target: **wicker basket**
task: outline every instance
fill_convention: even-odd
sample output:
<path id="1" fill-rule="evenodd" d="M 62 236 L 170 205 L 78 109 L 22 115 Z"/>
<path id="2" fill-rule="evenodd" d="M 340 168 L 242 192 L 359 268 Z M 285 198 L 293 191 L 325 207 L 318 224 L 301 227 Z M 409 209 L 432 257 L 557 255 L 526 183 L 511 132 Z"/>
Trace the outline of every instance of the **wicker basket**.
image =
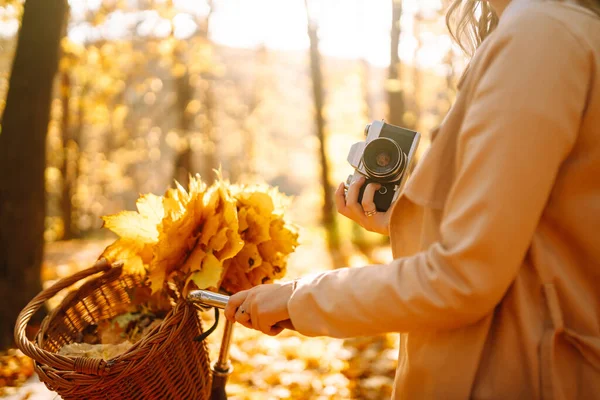
<path id="1" fill-rule="evenodd" d="M 140 284 L 138 278 L 122 273 L 122 266 L 112 266 L 102 259 L 92 267 L 64 279 L 37 295 L 20 313 L 15 328 L 15 339 L 18 347 L 27 355 L 35 360 L 35 371 L 48 388 L 58 393 L 65 399 L 209 399 L 211 389 L 211 374 L 207 349 L 204 342 L 193 341 L 202 331 L 199 310 L 192 304 L 184 300 L 179 300 L 160 325 L 155 328 L 126 352 L 115 358 L 107 361 L 101 359 L 63 356 L 56 353 L 62 346 L 75 342 L 78 335 L 89 325 L 121 314 L 131 300 L 128 294 L 132 288 Z M 86 282 L 78 289 L 70 293 L 52 313 L 45 318 L 34 341 L 29 341 L 25 334 L 26 327 L 33 314 L 49 299 L 62 290 L 85 278 L 101 272 L 101 275 Z"/>

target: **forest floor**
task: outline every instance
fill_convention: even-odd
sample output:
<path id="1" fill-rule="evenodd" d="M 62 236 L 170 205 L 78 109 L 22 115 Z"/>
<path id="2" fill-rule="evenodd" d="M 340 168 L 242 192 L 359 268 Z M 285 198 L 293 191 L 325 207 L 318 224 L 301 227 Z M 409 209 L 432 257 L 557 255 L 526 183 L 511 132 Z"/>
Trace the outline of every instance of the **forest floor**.
<path id="1" fill-rule="evenodd" d="M 385 399 L 390 398 L 398 351 L 398 337 L 392 334 L 373 337 L 342 340 L 326 338 L 309 338 L 290 331 L 285 331 L 277 337 L 269 337 L 236 324 L 230 355 L 234 370 L 226 387 L 230 399 L 248 400 L 293 399 Z M 63 277 L 90 266 L 110 241 L 95 240 L 51 243 L 47 245 L 42 276 L 46 286 Z M 29 358 L 0 357 L 0 398 L 14 400 L 48 400 L 61 399 L 56 393 L 50 391 L 37 379 Z M 308 273 L 331 269 L 331 261 L 319 233 L 310 235 L 313 239 L 304 242 L 291 258 L 288 268 L 288 277 L 294 278 Z M 377 248 L 367 257 L 356 255 L 352 257 L 351 266 L 374 262 L 385 262 L 391 257 L 389 248 Z M 222 321 L 218 330 L 207 339 L 211 358 L 215 359 L 218 353 L 223 325 Z M 214 316 L 210 311 L 204 314 L 205 326 L 212 326 Z"/>

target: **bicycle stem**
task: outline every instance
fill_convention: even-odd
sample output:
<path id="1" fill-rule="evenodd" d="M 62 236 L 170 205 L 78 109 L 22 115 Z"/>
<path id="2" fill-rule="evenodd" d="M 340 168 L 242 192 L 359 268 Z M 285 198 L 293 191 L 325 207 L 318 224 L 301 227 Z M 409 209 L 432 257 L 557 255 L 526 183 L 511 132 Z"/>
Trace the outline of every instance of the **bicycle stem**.
<path id="1" fill-rule="evenodd" d="M 228 377 L 233 372 L 233 367 L 229 359 L 229 353 L 233 330 L 233 322 L 226 320 L 221 344 L 217 361 L 212 364 L 213 380 L 211 400 L 222 400 L 226 399 L 225 387 Z M 229 296 L 224 295 L 204 290 L 194 290 L 188 296 L 188 300 L 200 305 L 214 307 L 221 309 L 225 308 L 229 299 Z"/>

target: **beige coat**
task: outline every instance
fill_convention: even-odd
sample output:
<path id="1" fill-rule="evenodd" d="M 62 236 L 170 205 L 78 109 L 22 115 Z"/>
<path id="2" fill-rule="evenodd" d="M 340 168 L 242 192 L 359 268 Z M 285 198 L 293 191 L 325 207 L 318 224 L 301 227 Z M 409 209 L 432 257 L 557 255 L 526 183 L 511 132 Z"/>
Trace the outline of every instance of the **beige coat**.
<path id="1" fill-rule="evenodd" d="M 287 306 L 295 327 L 305 335 L 343 337 L 401 331 L 399 361 L 393 397 L 405 399 L 600 399 L 600 19 L 586 9 L 568 4 L 514 0 L 503 14 L 498 30 L 480 47 L 461 83 L 459 96 L 393 209 L 389 228 L 395 261 L 390 264 L 338 270 L 301 279 Z"/>

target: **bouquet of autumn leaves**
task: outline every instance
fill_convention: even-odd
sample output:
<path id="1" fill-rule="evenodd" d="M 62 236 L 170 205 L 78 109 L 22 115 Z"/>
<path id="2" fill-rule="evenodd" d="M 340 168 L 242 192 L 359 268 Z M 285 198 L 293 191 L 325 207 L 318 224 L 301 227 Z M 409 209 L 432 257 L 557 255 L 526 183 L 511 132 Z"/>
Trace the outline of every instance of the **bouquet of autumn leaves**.
<path id="1" fill-rule="evenodd" d="M 140 275 L 145 285 L 136 289 L 130 312 L 96 327 L 92 340 L 84 340 L 86 346 L 68 347 L 62 354 L 106 358 L 123 351 L 142 337 L 146 328 L 160 322 L 158 318 L 170 308 L 170 295 L 174 287 L 183 297 L 192 289 L 222 290 L 232 294 L 261 284 L 268 283 L 285 275 L 287 260 L 298 244 L 298 235 L 295 228 L 284 220 L 283 213 L 287 200 L 277 189 L 261 185 L 247 186 L 229 184 L 220 177 L 209 187 L 198 176 L 190 178 L 188 190 L 177 184 L 162 196 L 151 194 L 142 195 L 137 201 L 137 211 L 123 211 L 115 215 L 103 217 L 105 226 L 120 237 L 100 255 L 111 263 L 122 261 L 124 273 Z"/>
<path id="2" fill-rule="evenodd" d="M 150 285 L 152 293 L 160 293 L 169 283 L 173 283 L 185 295 L 190 289 L 222 289 L 231 294 L 260 284 L 267 283 L 284 276 L 288 257 L 298 245 L 298 235 L 294 227 L 284 220 L 283 215 L 286 199 L 277 189 L 259 185 L 252 186 L 232 185 L 220 178 L 210 188 L 197 177 L 191 177 L 188 191 L 178 184 L 161 196 L 147 194 L 140 197 L 136 203 L 138 211 L 124 211 L 115 215 L 103 217 L 105 227 L 116 233 L 120 238 L 106 249 L 101 256 L 112 262 L 123 261 L 126 273 L 145 275 Z"/>

